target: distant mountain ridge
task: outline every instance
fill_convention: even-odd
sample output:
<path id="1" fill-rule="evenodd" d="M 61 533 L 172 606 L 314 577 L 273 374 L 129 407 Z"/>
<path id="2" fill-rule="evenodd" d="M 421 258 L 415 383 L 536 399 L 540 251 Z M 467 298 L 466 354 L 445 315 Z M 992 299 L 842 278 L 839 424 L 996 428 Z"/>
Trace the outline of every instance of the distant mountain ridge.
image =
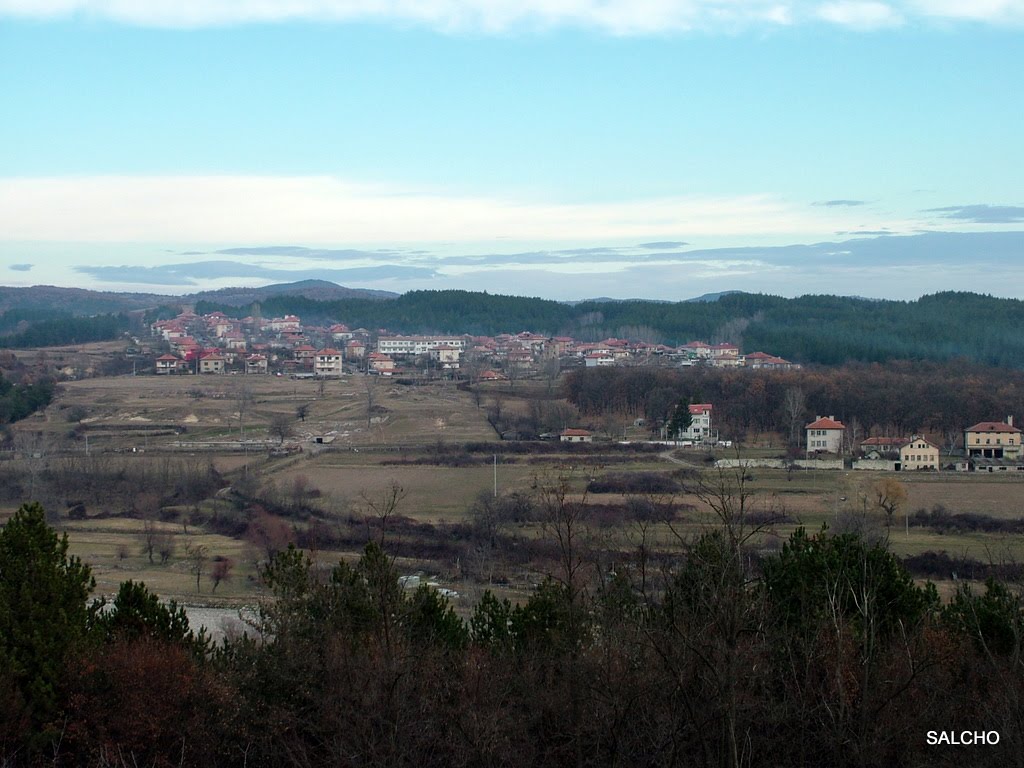
<path id="1" fill-rule="evenodd" d="M 231 306 L 243 306 L 278 296 L 300 297 L 316 301 L 335 301 L 356 299 L 385 300 L 397 298 L 399 294 L 386 291 L 347 288 L 324 280 L 306 280 L 293 283 L 276 284 L 252 288 L 228 288 L 183 295 L 113 292 L 42 285 L 27 287 L 0 287 L 0 313 L 13 309 L 43 310 L 52 309 L 84 315 L 127 312 L 152 309 L 165 305 L 190 305 L 203 300 Z"/>

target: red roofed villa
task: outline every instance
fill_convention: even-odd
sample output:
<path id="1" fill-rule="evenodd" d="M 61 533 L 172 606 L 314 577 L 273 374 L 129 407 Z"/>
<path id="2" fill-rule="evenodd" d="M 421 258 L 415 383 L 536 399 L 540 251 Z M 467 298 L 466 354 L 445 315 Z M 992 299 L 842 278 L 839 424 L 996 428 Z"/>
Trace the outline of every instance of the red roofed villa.
<path id="1" fill-rule="evenodd" d="M 825 417 L 817 416 L 815 421 L 806 425 L 807 452 L 812 453 L 819 452 L 838 454 L 842 453 L 843 439 L 845 427 L 841 422 L 835 420 L 833 416 Z"/>

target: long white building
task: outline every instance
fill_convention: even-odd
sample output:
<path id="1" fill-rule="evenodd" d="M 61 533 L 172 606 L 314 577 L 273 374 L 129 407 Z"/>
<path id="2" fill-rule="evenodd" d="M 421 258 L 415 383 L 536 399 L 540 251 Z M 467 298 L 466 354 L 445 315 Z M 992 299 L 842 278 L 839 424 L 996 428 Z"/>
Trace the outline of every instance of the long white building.
<path id="1" fill-rule="evenodd" d="M 466 343 L 465 337 L 419 336 L 390 336 L 392 337 L 379 337 L 377 347 L 379 353 L 390 355 L 416 355 L 425 354 L 439 347 L 453 347 L 458 349 L 460 353 L 465 351 Z"/>

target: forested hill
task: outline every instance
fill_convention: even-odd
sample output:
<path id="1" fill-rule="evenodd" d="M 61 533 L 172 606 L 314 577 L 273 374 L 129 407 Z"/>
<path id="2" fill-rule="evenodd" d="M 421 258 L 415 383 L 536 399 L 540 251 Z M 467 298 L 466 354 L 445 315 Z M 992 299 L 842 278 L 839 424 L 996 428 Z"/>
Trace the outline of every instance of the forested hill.
<path id="1" fill-rule="evenodd" d="M 386 302 L 363 300 L 321 301 L 285 296 L 264 299 L 260 306 L 264 316 L 296 313 L 306 321 L 340 321 L 352 326 L 406 333 L 440 332 L 485 335 L 526 330 L 592 341 L 615 336 L 672 344 L 698 339 L 714 342 L 728 341 L 739 344 L 745 351 L 763 350 L 802 363 L 838 364 L 848 361 L 880 362 L 892 359 L 946 359 L 962 357 L 1000 366 L 1024 367 L 1024 301 L 958 292 L 943 292 L 908 302 L 829 296 L 805 296 L 792 299 L 759 294 L 734 293 L 710 302 L 657 303 L 644 301 L 563 303 L 540 299 L 458 291 L 415 291 Z M 219 310 L 236 314 L 247 309 L 200 301 L 197 312 Z"/>

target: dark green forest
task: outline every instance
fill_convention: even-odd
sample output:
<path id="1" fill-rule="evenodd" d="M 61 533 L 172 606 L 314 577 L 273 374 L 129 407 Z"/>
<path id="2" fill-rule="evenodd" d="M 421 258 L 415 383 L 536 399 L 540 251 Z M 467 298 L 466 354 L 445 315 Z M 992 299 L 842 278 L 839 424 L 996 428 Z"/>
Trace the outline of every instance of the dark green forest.
<path id="1" fill-rule="evenodd" d="M 260 575 L 268 593 L 245 633 L 216 644 L 189 629 L 180 605 L 163 603 L 142 584 L 124 582 L 112 602 L 92 600 L 95 583 L 87 564 L 68 554 L 68 541 L 49 528 L 39 504 L 24 504 L 0 531 L 0 763 L 6 766 L 473 766 L 649 766 L 715 768 L 770 766 L 1017 766 L 1024 737 L 1024 608 L 1015 590 L 992 579 L 980 588 L 961 583 L 944 604 L 931 584 L 917 585 L 881 541 L 797 530 L 775 553 L 761 554 L 747 546 L 759 527 L 737 478 L 704 488 L 719 521 L 698 538 L 651 550 L 640 536 L 635 551 L 596 556 L 587 544 L 585 506 L 554 492 L 543 511 L 557 549 L 548 577 L 517 605 L 486 592 L 464 618 L 432 587 L 403 590 L 384 535 L 368 542 L 358 562 L 319 563 L 292 547 L 264 561 Z M 926 742 L 928 731 L 997 733 L 998 745 L 936 748 Z"/>
<path id="2" fill-rule="evenodd" d="M 851 361 L 884 362 L 895 359 L 942 360 L 961 358 L 998 366 L 1021 367 L 1024 356 L 1024 336 L 1017 331 L 1024 322 L 1024 302 L 961 292 L 938 293 L 913 301 L 888 301 L 832 296 L 807 296 L 791 299 L 759 294 L 729 294 L 713 302 L 587 302 L 571 305 L 548 300 L 459 291 L 414 291 L 388 301 L 355 300 L 322 302 L 300 297 L 280 296 L 261 301 L 260 311 L 266 316 L 295 313 L 306 321 L 343 322 L 351 326 L 405 333 L 464 333 L 486 335 L 524 330 L 588 340 L 617 336 L 675 345 L 695 339 L 739 344 L 745 351 L 763 350 L 797 362 L 836 365 Z M 199 301 L 196 311 L 247 314 L 253 310 Z"/>
<path id="3" fill-rule="evenodd" d="M 38 409 L 46 407 L 51 402 L 54 395 L 54 386 L 52 381 L 44 380 L 33 383 L 15 384 L 6 379 L 0 374 L 0 425 L 7 424 L 25 418 Z"/>
<path id="4" fill-rule="evenodd" d="M 0 348 L 20 349 L 77 344 L 116 339 L 133 327 L 133 320 L 125 314 L 109 314 L 87 317 L 75 316 L 70 313 L 57 313 L 38 310 L 23 310 L 17 309 L 0 315 Z"/>

